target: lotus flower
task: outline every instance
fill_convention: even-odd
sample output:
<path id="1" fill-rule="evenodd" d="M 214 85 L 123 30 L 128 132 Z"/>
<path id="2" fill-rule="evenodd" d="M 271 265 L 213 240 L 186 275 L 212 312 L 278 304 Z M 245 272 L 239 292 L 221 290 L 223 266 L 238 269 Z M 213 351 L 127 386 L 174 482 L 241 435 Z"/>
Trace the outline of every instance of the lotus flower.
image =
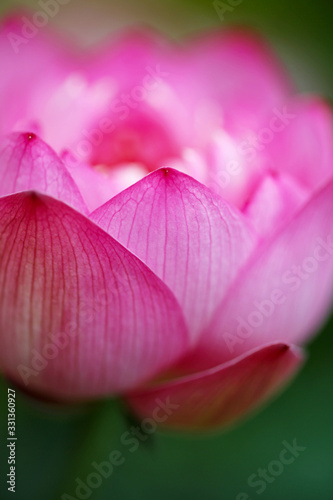
<path id="1" fill-rule="evenodd" d="M 45 29 L 27 39 L 28 30 L 17 17 L 3 23 L 0 38 L 1 81 L 0 154 L 0 260 L 1 292 L 0 307 L 1 369 L 5 377 L 39 397 L 65 402 L 75 402 L 120 395 L 140 418 L 154 418 L 162 425 L 177 429 L 203 429 L 228 425 L 268 399 L 298 371 L 303 358 L 300 346 L 321 326 L 332 304 L 333 252 L 332 116 L 329 107 L 316 96 L 296 96 L 292 83 L 258 36 L 239 30 L 211 33 L 177 45 L 145 30 L 128 32 L 86 53 L 65 43 Z M 167 418 L 157 418 L 157 411 L 162 403 Z"/>

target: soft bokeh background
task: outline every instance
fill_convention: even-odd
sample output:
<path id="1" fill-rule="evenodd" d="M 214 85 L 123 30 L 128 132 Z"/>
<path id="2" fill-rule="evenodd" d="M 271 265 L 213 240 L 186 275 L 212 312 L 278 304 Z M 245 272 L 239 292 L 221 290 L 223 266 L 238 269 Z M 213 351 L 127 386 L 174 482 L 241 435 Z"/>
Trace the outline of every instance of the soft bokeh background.
<path id="1" fill-rule="evenodd" d="M 317 339 L 307 347 L 309 358 L 303 371 L 288 389 L 261 412 L 228 432 L 203 437 L 163 434 L 156 434 L 132 454 L 120 442 L 121 435 L 131 424 L 125 421 L 117 403 L 111 402 L 69 412 L 39 406 L 22 397 L 17 400 L 17 491 L 15 495 L 6 492 L 7 452 L 5 439 L 7 426 L 7 383 L 0 379 L 0 455 L 1 487 L 0 498 L 15 498 L 19 500 L 45 500 L 60 499 L 63 492 L 74 496 L 75 477 L 85 478 L 92 470 L 90 463 L 105 460 L 113 449 L 121 450 L 126 460 L 90 497 L 94 500 L 122 499 L 197 500 L 241 500 L 240 492 L 247 492 L 250 498 L 302 500 L 333 500 L 333 432 L 332 428 L 333 398 L 332 340 L 333 324 L 331 319 Z M 180 37 L 199 29 L 238 23 L 252 26 L 264 34 L 273 45 L 303 91 L 317 92 L 333 98 L 333 3 L 329 0 L 306 1 L 300 0 L 244 0 L 231 12 L 226 13 L 224 22 L 220 20 L 211 2 L 203 0 L 170 0 L 163 3 L 158 0 L 85 2 L 81 0 L 69 0 L 68 5 L 63 5 L 53 23 L 85 44 L 101 39 L 112 30 L 135 22 L 152 24 L 174 37 Z M 284 440 L 291 443 L 294 439 L 307 449 L 270 484 L 261 496 L 246 484 L 249 476 L 278 458 Z M 30 6 L 35 10 L 39 10 L 38 1 L 10 2 L 1 0 L 0 15 L 16 5 Z"/>

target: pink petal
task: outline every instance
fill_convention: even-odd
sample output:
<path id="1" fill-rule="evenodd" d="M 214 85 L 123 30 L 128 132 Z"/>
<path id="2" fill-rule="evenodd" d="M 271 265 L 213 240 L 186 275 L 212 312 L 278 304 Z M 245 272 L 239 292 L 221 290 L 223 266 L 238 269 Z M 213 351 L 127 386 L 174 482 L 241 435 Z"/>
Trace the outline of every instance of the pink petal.
<path id="1" fill-rule="evenodd" d="M 138 181 L 147 174 L 146 170 L 137 165 L 122 165 L 117 168 L 94 167 L 88 164 L 78 161 L 70 152 L 66 151 L 60 156 L 65 164 L 68 171 L 74 180 L 79 189 L 90 212 L 96 209 L 105 203 L 117 194 L 127 188 L 131 185 Z"/>
<path id="2" fill-rule="evenodd" d="M 118 82 L 123 89 L 131 89 L 135 85 L 141 82 L 147 74 L 147 70 L 150 65 L 160 62 L 164 55 L 168 54 L 171 48 L 170 43 L 153 30 L 148 28 L 142 29 L 131 28 L 126 30 L 121 31 L 113 36 L 101 47 L 94 51 L 90 56 L 85 65 L 87 74 L 90 80 L 94 81 L 98 78 L 112 77 Z"/>
<path id="3" fill-rule="evenodd" d="M 228 425 L 263 403 L 275 393 L 297 372 L 302 362 L 301 353 L 296 349 L 280 342 L 256 350 L 231 362 L 206 371 L 137 391 L 129 395 L 127 399 L 129 404 L 137 414 L 149 424 L 151 419 L 157 424 L 174 429 L 201 430 Z"/>
<path id="4" fill-rule="evenodd" d="M 213 319 L 202 338 L 196 352 L 187 361 L 188 366 L 206 368 L 227 360 L 269 342 L 280 341 L 295 343 L 303 341 L 320 326 L 332 306 L 333 294 L 333 226 L 332 222 L 333 200 L 333 180 L 323 190 L 319 191 L 282 231 L 260 246 L 250 261 L 242 271 L 217 309 Z"/>
<path id="5" fill-rule="evenodd" d="M 60 39 L 46 28 L 34 28 L 34 13 L 22 12 L 3 23 L 0 32 L 0 58 L 4 69 L 0 84 L 0 101 L 2 112 L 0 119 L 0 133 L 5 134 L 12 130 L 34 130 L 59 153 L 63 148 L 71 146 L 79 139 L 85 140 L 84 131 L 92 127 L 92 122 L 103 115 L 106 106 L 114 95 L 113 86 L 102 80 L 90 82 L 86 74 L 78 50 L 70 45 L 67 40 Z"/>
<path id="6" fill-rule="evenodd" d="M 263 178 L 257 189 L 243 211 L 257 231 L 263 238 L 275 232 L 284 225 L 294 216 L 296 212 L 310 197 L 309 190 L 301 186 L 297 181 L 286 175 L 275 175 L 268 173 Z"/>
<path id="7" fill-rule="evenodd" d="M 151 170 L 164 165 L 170 159 L 179 156 L 181 139 L 180 131 L 187 128 L 184 123 L 175 130 L 174 115 L 170 116 L 170 106 L 179 109 L 180 102 L 168 82 L 169 75 L 174 69 L 172 45 L 148 30 L 131 30 L 113 39 L 98 52 L 86 60 L 82 70 L 90 86 L 103 85 L 112 91 L 107 102 L 99 116 L 91 117 L 89 124 L 82 128 L 76 142 L 71 148 L 76 156 L 93 164 L 115 165 L 134 162 L 143 164 Z"/>
<path id="8" fill-rule="evenodd" d="M 308 188 L 314 189 L 325 184 L 329 179 L 333 178 L 333 117 L 331 108 L 328 104 L 315 97 L 308 96 L 306 97 L 298 98 L 285 107 L 285 113 L 291 118 L 284 118 L 287 124 L 282 132 L 275 134 L 272 143 L 267 146 L 272 166 L 275 170 L 280 170 L 298 178 L 299 182 Z"/>
<path id="9" fill-rule="evenodd" d="M 95 164 L 113 165 L 117 163 L 135 161 L 148 165 L 149 169 L 163 166 L 181 154 L 184 147 L 205 147 L 216 129 L 223 128 L 240 138 L 260 125 L 264 125 L 271 116 L 274 108 L 285 102 L 290 90 L 290 85 L 272 54 L 254 34 L 236 30 L 206 35 L 181 46 L 166 41 L 148 31 L 138 31 L 128 32 L 114 39 L 92 58 L 87 60 L 83 72 L 87 76 L 89 85 L 105 82 L 105 86 L 116 89 L 99 120 L 94 117 L 88 127 L 82 127 L 83 133 L 73 147 L 74 153 L 86 151 L 87 155 L 80 158 Z M 177 120 L 175 120 L 175 109 L 177 109 Z"/>
<path id="10" fill-rule="evenodd" d="M 215 192 L 234 206 L 237 206 L 240 210 L 244 207 L 260 182 L 265 172 L 263 164 L 260 157 L 256 157 L 254 161 L 249 162 L 241 150 L 239 141 L 222 130 L 218 130 L 212 136 L 206 151 L 207 171 L 207 175 L 205 183 Z"/>
<path id="11" fill-rule="evenodd" d="M 42 29 L 35 26 L 32 21 L 33 17 L 30 11 L 26 12 L 22 11 L 2 22 L 0 29 L 0 57 L 2 69 L 0 84 L 0 104 L 1 108 L 0 123 L 0 135 L 6 134 L 12 130 L 19 130 L 30 128 L 32 122 L 40 120 L 43 110 L 59 84 L 65 76 L 71 64 L 71 58 L 66 54 L 69 52 L 67 44 L 50 34 L 46 28 Z M 64 120 L 58 127 L 60 131 L 64 124 Z"/>
<path id="12" fill-rule="evenodd" d="M 40 394 L 61 399 L 87 399 L 131 389 L 171 365 L 188 347 L 188 336 L 179 306 L 171 292 L 146 266 L 111 237 L 85 217 L 57 200 L 34 192 L 26 192 L 0 198 L 1 237 L 0 242 L 0 278 L 2 285 L 0 303 L 0 329 L 1 343 L 0 366 L 6 376 Z"/>
<path id="13" fill-rule="evenodd" d="M 57 156 L 51 148 L 36 136 L 30 133 L 14 133 L 6 137 L 0 139 L 0 196 L 6 195 L 21 191 L 34 190 L 47 194 L 70 205 L 83 213 L 89 212 L 74 181 L 66 169 L 63 163 Z"/>
<path id="14" fill-rule="evenodd" d="M 252 250 L 255 240 L 254 234 L 243 216 L 207 188 L 190 177 L 173 169 L 160 169 L 147 176 L 136 184 L 118 195 L 92 214 L 91 218 L 116 239 L 146 263 L 172 290 L 182 307 L 194 340 L 198 337 L 202 329 L 206 326 L 216 306 L 223 297 L 228 286 Z"/>
<path id="15" fill-rule="evenodd" d="M 210 108 L 212 113 L 214 108 L 220 110 L 219 123 L 229 132 L 238 135 L 254 129 L 258 124 L 264 125 L 275 107 L 284 103 L 291 90 L 291 85 L 273 54 L 256 34 L 245 30 L 230 29 L 203 36 L 189 45 L 186 67 L 189 77 L 184 76 L 184 86 L 183 91 L 200 105 L 203 113 L 206 106 L 206 114 Z M 207 133 L 207 125 L 197 123 L 200 129 L 204 128 L 203 133 Z"/>

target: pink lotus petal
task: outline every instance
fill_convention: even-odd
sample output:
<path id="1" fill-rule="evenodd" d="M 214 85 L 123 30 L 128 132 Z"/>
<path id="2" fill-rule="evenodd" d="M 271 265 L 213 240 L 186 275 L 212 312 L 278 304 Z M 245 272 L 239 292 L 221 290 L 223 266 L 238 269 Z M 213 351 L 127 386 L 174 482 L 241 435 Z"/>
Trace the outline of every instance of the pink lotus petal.
<path id="1" fill-rule="evenodd" d="M 273 142 L 267 146 L 272 167 L 295 177 L 307 188 L 315 189 L 325 184 L 328 180 L 333 178 L 333 114 L 329 105 L 316 97 L 308 96 L 295 99 L 286 108 L 286 113 L 292 117 L 283 132 L 275 134 Z"/>
<path id="2" fill-rule="evenodd" d="M 182 307 L 191 331 L 193 339 L 197 339 L 202 329 L 206 326 L 215 308 L 224 295 L 227 288 L 239 269 L 248 257 L 256 240 L 250 227 L 243 216 L 207 188 L 190 177 L 173 169 L 161 169 L 154 172 L 114 198 L 91 215 L 92 219 L 122 244 L 145 262 L 172 290 Z"/>
<path id="3" fill-rule="evenodd" d="M 54 36 L 46 29 L 37 28 L 32 22 L 31 13 L 22 11 L 2 22 L 0 29 L 0 58 L 3 70 L 1 74 L 0 87 L 0 104 L 1 108 L 0 123 L 0 135 L 6 134 L 13 130 L 20 130 L 30 128 L 31 123 L 40 120 L 44 108 L 72 65 L 72 60 L 69 54 L 68 44 Z"/>
<path id="4" fill-rule="evenodd" d="M 188 76 L 184 76 L 184 95 L 188 94 L 192 101 L 196 100 L 196 105 L 200 104 L 202 111 L 204 106 L 220 110 L 219 124 L 229 132 L 239 136 L 256 128 L 259 123 L 263 126 L 275 107 L 284 103 L 292 88 L 287 76 L 281 68 L 277 60 L 260 38 L 251 32 L 244 30 L 231 29 L 204 36 L 190 43 L 188 49 L 186 68 Z M 198 123 L 198 132 L 207 134 L 209 130 L 209 124 Z"/>
<path id="5" fill-rule="evenodd" d="M 142 419 L 147 419 L 147 425 L 151 419 L 162 426 L 175 429 L 202 430 L 228 425 L 263 403 L 285 384 L 297 371 L 301 366 L 302 358 L 299 350 L 282 343 L 277 343 L 263 347 L 236 359 L 231 362 L 206 371 L 137 391 L 129 395 L 127 399 L 130 406 Z"/>
<path id="6" fill-rule="evenodd" d="M 131 163 L 137 163 L 142 165 L 147 168 L 147 173 L 165 165 L 169 163 L 172 158 L 176 158 L 180 153 L 179 148 L 175 144 L 169 130 L 163 122 L 163 118 L 157 114 L 150 111 L 141 109 L 131 114 L 126 120 L 122 120 L 119 116 L 112 118 L 111 126 L 113 131 L 105 134 L 100 133 L 101 140 L 99 145 L 92 148 L 92 153 L 89 159 L 92 164 L 97 165 L 99 164 L 113 166 Z"/>
<path id="7" fill-rule="evenodd" d="M 239 142 L 229 134 L 221 129 L 214 133 L 210 142 L 207 147 L 206 154 L 207 167 L 205 184 L 227 201 L 240 209 L 244 207 L 260 182 L 262 178 L 266 173 L 260 157 L 256 157 L 255 161 L 249 162 L 241 150 Z"/>
<path id="8" fill-rule="evenodd" d="M 93 148 L 96 134 L 103 135 L 94 125 L 105 116 L 111 99 L 114 95 L 114 88 L 108 82 L 101 80 L 93 83 L 89 82 L 80 65 L 76 62 L 68 71 L 58 83 L 52 94 L 44 105 L 38 117 L 43 126 L 43 138 L 54 147 L 57 152 L 61 153 L 64 148 L 72 147 L 77 157 L 82 160 L 88 158 Z"/>
<path id="9" fill-rule="evenodd" d="M 292 218 L 300 207 L 310 198 L 309 190 L 302 186 L 294 179 L 286 175 L 273 175 L 268 172 L 264 177 L 243 211 L 257 231 L 263 237 L 267 237 L 273 233 L 276 232 Z"/>
<path id="10" fill-rule="evenodd" d="M 150 170 L 165 165 L 168 160 L 179 155 L 181 140 L 179 132 L 188 128 L 183 122 L 175 131 L 174 115 L 170 116 L 170 105 L 179 107 L 181 103 L 168 82 L 168 76 L 174 69 L 173 59 L 176 53 L 170 44 L 152 32 L 133 30 L 116 37 L 100 51 L 88 58 L 82 69 L 89 86 L 101 84 L 112 91 L 102 113 L 90 119 L 90 123 L 83 127 L 76 143 L 72 145 L 73 154 L 79 153 L 81 159 L 94 164 L 114 165 L 132 163 L 142 163 Z"/>
<path id="11" fill-rule="evenodd" d="M 169 164 L 176 157 L 181 155 L 184 147 L 205 147 L 216 129 L 223 128 L 232 133 L 236 133 L 239 139 L 266 122 L 271 116 L 275 107 L 282 105 L 289 96 L 290 85 L 274 57 L 266 48 L 260 39 L 251 34 L 238 30 L 230 30 L 210 35 L 205 35 L 184 45 L 178 46 L 162 39 L 154 33 L 139 31 L 125 33 L 90 59 L 82 69 L 90 85 L 105 82 L 105 87 L 114 88 L 114 93 L 100 118 L 91 119 L 90 126 L 82 127 L 81 136 L 73 148 L 74 152 L 86 150 L 88 156 L 80 158 L 94 163 L 113 165 L 117 163 L 141 162 L 151 169 Z M 177 121 L 173 114 L 177 108 Z"/>
<path id="12" fill-rule="evenodd" d="M 268 241 L 261 245 L 231 287 L 224 300 L 217 309 L 213 319 L 202 338 L 197 350 L 186 362 L 193 369 L 197 367 L 210 367 L 217 363 L 222 362 L 269 342 L 280 341 L 296 343 L 303 341 L 319 327 L 328 313 L 332 304 L 333 294 L 333 225 L 332 221 L 333 201 L 333 180 L 323 189 L 314 195 L 310 202 L 302 209 L 284 229 Z"/>
<path id="13" fill-rule="evenodd" d="M 6 376 L 38 393 L 61 399 L 87 399 L 129 390 L 169 366 L 186 350 L 189 341 L 180 308 L 171 292 L 146 266 L 111 237 L 85 217 L 57 200 L 34 192 L 27 192 L 0 198 L 0 280 L 2 284 L 0 303 L 0 327 L 1 343 L 0 366 Z"/>
<path id="14" fill-rule="evenodd" d="M 90 213 L 105 203 L 117 194 L 136 182 L 146 175 L 147 171 L 138 165 L 128 164 L 130 165 L 122 165 L 117 168 L 94 167 L 88 164 L 79 161 L 70 154 L 67 150 L 60 156 L 65 164 L 68 171 L 73 178 L 80 191 L 89 210 Z"/>
<path id="15" fill-rule="evenodd" d="M 142 82 L 147 73 L 147 68 L 151 65 L 159 63 L 171 50 L 171 44 L 166 40 L 153 30 L 146 27 L 141 29 L 133 28 L 121 32 L 111 37 L 109 41 L 100 49 L 93 51 L 85 65 L 87 75 L 89 76 L 90 81 L 94 81 L 98 78 L 112 77 L 123 88 L 127 90 Z"/>
<path id="16" fill-rule="evenodd" d="M 76 143 L 78 138 L 84 140 L 84 130 L 90 127 L 93 121 L 102 116 L 106 106 L 114 94 L 114 89 L 103 80 L 93 82 L 89 81 L 77 50 L 66 41 L 58 39 L 50 30 L 34 28 L 32 12 L 22 12 L 3 24 L 0 31 L 0 57 L 3 67 L 7 69 L 2 74 L 0 85 L 0 101 L 2 112 L 0 119 L 0 133 L 5 134 L 12 130 L 31 130 L 37 123 L 39 135 L 59 153 L 64 148 Z"/>
<path id="17" fill-rule="evenodd" d="M 73 179 L 68 172 L 62 161 L 57 156 L 52 149 L 36 136 L 30 133 L 14 133 L 5 138 L 0 139 L 0 196 L 11 194 L 21 191 L 34 190 L 47 194 L 70 205 L 74 208 L 83 213 L 88 213 L 87 208 L 79 191 Z"/>

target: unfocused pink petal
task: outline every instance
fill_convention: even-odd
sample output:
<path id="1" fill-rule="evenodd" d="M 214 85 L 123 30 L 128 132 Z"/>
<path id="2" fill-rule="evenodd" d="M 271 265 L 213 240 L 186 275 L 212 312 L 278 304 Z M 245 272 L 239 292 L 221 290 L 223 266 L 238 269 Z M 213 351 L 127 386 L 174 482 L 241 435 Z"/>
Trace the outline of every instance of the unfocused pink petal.
<path id="1" fill-rule="evenodd" d="M 85 65 L 87 74 L 90 80 L 94 81 L 98 78 L 112 77 L 114 81 L 119 82 L 119 86 L 127 90 L 131 89 L 142 81 L 147 74 L 147 70 L 152 64 L 156 64 L 162 60 L 164 56 L 170 52 L 171 44 L 152 29 L 147 27 L 143 29 L 132 28 L 117 33 L 106 42 L 103 47 L 97 47 L 90 55 Z"/>
<path id="2" fill-rule="evenodd" d="M 298 343 L 304 340 L 318 328 L 331 308 L 333 296 L 333 224 L 332 220 L 333 202 L 333 181 L 322 190 L 318 192 L 284 229 L 260 246 L 228 292 L 225 299 L 218 308 L 211 323 L 203 336 L 196 352 L 186 363 L 190 366 L 210 367 L 217 363 L 225 361 L 268 342 L 279 341 Z"/>
<path id="3" fill-rule="evenodd" d="M 267 147 L 272 167 L 296 177 L 306 188 L 315 189 L 325 184 L 328 180 L 333 178 L 333 115 L 329 105 L 316 97 L 309 96 L 297 98 L 285 107 L 285 119 L 286 125 L 283 131 L 274 135 L 274 139 Z"/>
<path id="4" fill-rule="evenodd" d="M 159 425 L 174 429 L 199 430 L 220 427 L 230 424 L 263 403 L 276 392 L 297 372 L 302 362 L 301 354 L 299 350 L 281 343 L 276 343 L 256 350 L 231 362 L 200 373 L 147 388 L 129 395 L 127 400 L 132 409 L 143 419 L 152 419 Z"/>
<path id="5" fill-rule="evenodd" d="M 21 385 L 27 384 L 30 391 L 61 399 L 86 399 L 112 394 L 131 389 L 166 368 L 182 355 L 188 344 L 188 337 L 181 311 L 172 293 L 146 266 L 111 237 L 84 216 L 57 200 L 34 192 L 26 192 L 0 198 L 0 280 L 2 284 L 0 302 L 0 366 L 4 374 Z"/>
<path id="6" fill-rule="evenodd" d="M 223 130 L 219 130 L 213 134 L 210 142 L 207 147 L 205 156 L 207 164 L 205 184 L 211 189 L 233 205 L 242 210 L 266 173 L 263 164 L 258 154 L 254 161 L 249 162 L 244 154 L 241 150 L 239 141 Z"/>
<path id="7" fill-rule="evenodd" d="M 262 237 L 266 237 L 277 231 L 293 217 L 298 209 L 310 198 L 310 194 L 308 190 L 292 178 L 286 175 L 273 175 L 269 173 L 264 177 L 246 206 L 243 212 L 249 219 L 258 232 Z"/>
<path id="8" fill-rule="evenodd" d="M 79 161 L 69 152 L 65 151 L 61 156 L 69 173 L 73 178 L 80 191 L 89 210 L 90 213 L 105 203 L 117 194 L 136 182 L 146 175 L 147 171 L 138 165 L 133 164 L 125 165 L 110 169 L 102 166 L 98 166 L 94 167 L 88 164 Z"/>
<path id="9" fill-rule="evenodd" d="M 238 212 L 204 186 L 188 176 L 173 169 L 160 169 L 147 176 L 136 184 L 118 195 L 91 215 L 92 219 L 141 259 L 165 282 L 174 293 L 184 311 L 193 339 L 197 338 L 210 319 L 212 313 L 223 296 L 228 286 L 253 249 L 256 238 L 242 214 Z"/>
<path id="10" fill-rule="evenodd" d="M 181 130 L 186 130 L 190 124 L 188 115 L 185 109 L 186 127 L 180 116 L 179 110 L 181 103 L 173 88 L 169 85 L 168 76 L 175 70 L 173 59 L 176 54 L 171 44 L 150 30 L 130 30 L 114 38 L 101 49 L 90 55 L 81 69 L 89 86 L 104 85 L 104 88 L 110 90 L 109 98 L 101 113 L 90 117 L 90 121 L 81 131 L 72 147 L 75 154 L 79 153 L 80 158 L 93 164 L 115 165 L 131 163 L 141 163 L 150 170 L 163 166 L 170 160 L 180 154 L 183 134 Z M 172 108 L 177 110 L 181 124 L 175 127 Z"/>
<path id="11" fill-rule="evenodd" d="M 2 69 L 0 83 L 0 103 L 1 107 L 0 124 L 0 135 L 6 134 L 13 130 L 21 130 L 25 129 L 41 119 L 42 111 L 71 66 L 72 61 L 68 54 L 70 52 L 67 44 L 47 30 L 38 28 L 31 23 L 31 17 L 29 12 L 23 11 L 1 22 L 0 31 L 0 57 Z"/>
<path id="12" fill-rule="evenodd" d="M 184 84 L 183 92 L 187 91 L 192 100 L 196 99 L 196 105 L 201 104 L 202 113 L 204 105 L 207 109 L 214 107 L 219 110 L 219 122 L 226 130 L 239 136 L 252 130 L 260 124 L 264 125 L 275 107 L 284 103 L 292 88 L 289 80 L 274 56 L 260 38 L 253 33 L 245 30 L 230 29 L 223 31 L 219 30 L 212 34 L 206 35 L 189 43 L 186 65 L 188 76 L 184 76 Z M 204 126 L 204 133 L 207 133 L 207 126 L 197 122 L 199 132 Z"/>
<path id="13" fill-rule="evenodd" d="M 34 190 L 47 194 L 64 202 L 83 213 L 87 213 L 88 211 L 78 188 L 63 163 L 57 156 L 52 149 L 35 135 L 36 134 L 26 133 L 13 133 L 6 137 L 0 139 L 0 196 L 11 194 L 21 191 Z"/>
<path id="14" fill-rule="evenodd" d="M 54 35 L 51 30 L 37 28 L 31 21 L 32 17 L 30 12 L 22 12 L 3 23 L 0 32 L 0 56 L 3 68 L 0 86 L 0 100 L 2 112 L 0 119 L 0 133 L 5 134 L 12 130 L 34 130 L 59 153 L 62 149 L 80 141 L 86 140 L 85 134 L 90 132 L 93 121 L 102 116 L 105 108 L 114 94 L 114 86 L 102 79 L 91 83 L 85 73 L 79 50 L 66 41 Z"/>
<path id="15" fill-rule="evenodd" d="M 216 130 L 223 129 L 237 136 L 239 140 L 255 129 L 266 124 L 274 109 L 282 105 L 289 96 L 290 85 L 278 64 L 259 38 L 244 31 L 231 30 L 203 36 L 186 44 L 177 45 L 163 39 L 153 32 L 140 30 L 125 32 L 121 36 L 115 37 L 103 48 L 86 58 L 79 71 L 85 87 L 96 90 L 95 95 L 106 98 L 99 112 L 98 104 L 88 105 L 91 101 L 88 95 L 83 95 L 76 100 L 87 103 L 85 110 L 70 112 L 71 130 L 67 136 L 76 130 L 76 142 L 71 140 L 66 144 L 83 160 L 94 164 L 115 165 L 121 163 L 137 162 L 147 166 L 149 170 L 171 164 L 187 147 L 205 148 Z M 53 115 L 53 123 L 61 121 L 62 103 L 68 101 L 64 95 L 53 108 L 60 116 Z M 73 116 L 79 117 L 80 129 L 73 125 Z M 73 87 L 73 97 L 78 94 Z M 52 143 L 51 136 L 46 139 Z M 175 120 L 175 108 L 178 112 Z"/>

